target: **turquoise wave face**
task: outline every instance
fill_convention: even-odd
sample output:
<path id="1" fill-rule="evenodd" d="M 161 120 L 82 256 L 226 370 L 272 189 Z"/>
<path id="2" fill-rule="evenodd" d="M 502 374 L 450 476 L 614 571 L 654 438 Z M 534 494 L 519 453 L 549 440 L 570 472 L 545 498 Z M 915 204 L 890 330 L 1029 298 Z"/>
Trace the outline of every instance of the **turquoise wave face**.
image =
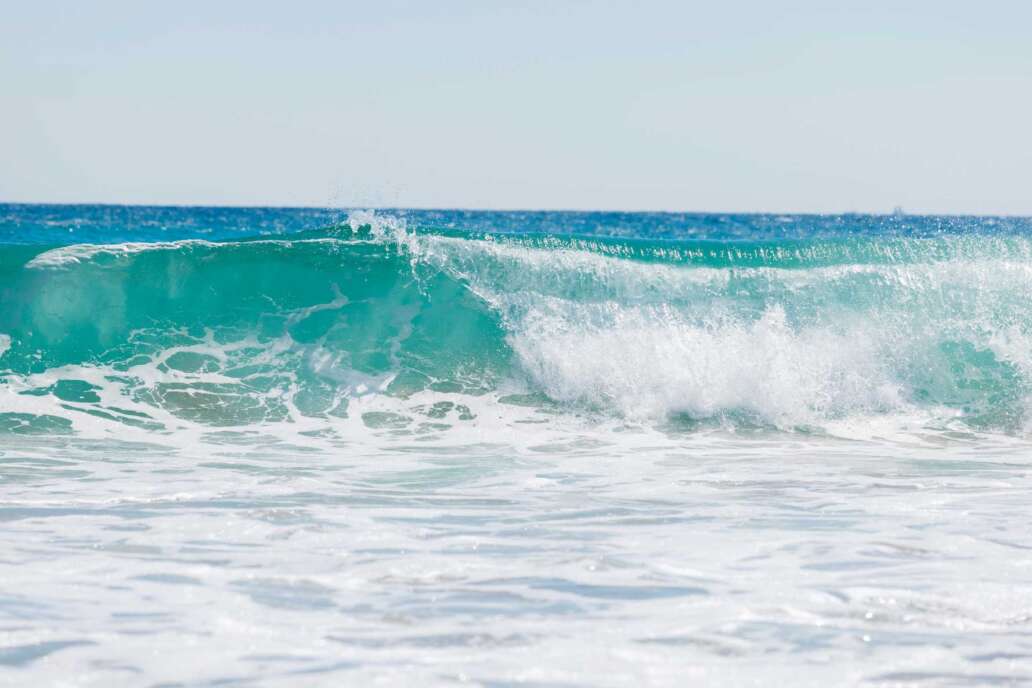
<path id="1" fill-rule="evenodd" d="M 1032 388 L 1032 241 L 1020 234 L 980 233 L 839 235 L 743 241 L 523 234 L 414 229 L 388 217 L 357 213 L 345 226 L 242 240 L 56 245 L 0 245 L 0 372 L 5 388 L 0 411 L 0 432 L 68 432 L 82 417 L 159 431 L 176 422 L 225 427 L 347 417 L 356 398 L 418 402 L 427 419 L 472 419 L 471 400 L 487 398 L 536 408 L 546 414 L 586 413 L 652 423 L 761 425 L 787 429 L 824 428 L 861 419 L 902 419 L 937 428 L 1027 432 Z M 395 416 L 385 412 L 378 420 L 388 427 Z"/>
<path id="2" fill-rule="evenodd" d="M 51 250 L 25 262 L 26 251 L 4 265 L 5 300 L 0 329 L 10 337 L 0 368 L 22 378 L 61 368 L 63 378 L 53 388 L 24 390 L 28 394 L 53 394 L 67 401 L 97 400 L 96 383 L 77 382 L 76 375 L 88 367 L 106 371 L 105 380 L 120 383 L 130 400 L 171 410 L 175 415 L 208 424 L 231 425 L 289 419 L 292 409 L 304 414 L 344 414 L 349 396 L 371 390 L 401 397 L 421 389 L 478 394 L 493 387 L 510 359 L 497 317 L 461 283 L 442 272 L 418 275 L 401 247 L 364 241 L 308 238 L 219 244 L 198 242 L 101 248 L 80 246 Z M 138 380 L 156 373 L 160 381 Z"/>

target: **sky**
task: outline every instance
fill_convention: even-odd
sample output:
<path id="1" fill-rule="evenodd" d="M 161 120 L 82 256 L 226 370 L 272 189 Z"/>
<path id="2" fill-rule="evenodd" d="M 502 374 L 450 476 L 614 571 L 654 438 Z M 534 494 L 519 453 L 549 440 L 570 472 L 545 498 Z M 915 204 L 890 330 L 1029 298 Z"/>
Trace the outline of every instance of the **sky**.
<path id="1" fill-rule="evenodd" d="M 970 2 L 689 1 L 519 2 L 462 1 L 128 2 L 0 2 L 0 201 L 242 205 L 803 212 L 890 212 L 895 206 L 922 213 L 1032 215 L 1032 3 L 1025 0 Z"/>

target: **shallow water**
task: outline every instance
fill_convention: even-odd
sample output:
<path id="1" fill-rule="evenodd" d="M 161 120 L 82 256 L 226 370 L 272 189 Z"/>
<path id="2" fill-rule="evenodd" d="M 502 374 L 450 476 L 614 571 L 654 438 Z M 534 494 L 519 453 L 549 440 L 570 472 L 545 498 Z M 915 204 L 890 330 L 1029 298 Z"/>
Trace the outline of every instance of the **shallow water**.
<path id="1" fill-rule="evenodd" d="M 479 444 L 446 445 L 393 438 L 365 446 L 342 441 L 320 451 L 263 441 L 210 446 L 203 453 L 143 444 L 59 440 L 3 443 L 2 613 L 4 681 L 90 685 L 215 684 L 311 685 L 384 681 L 390 684 L 675 685 L 690 677 L 715 685 L 885 683 L 975 684 L 1020 682 L 1032 673 L 1032 542 L 1025 513 L 1031 497 L 1027 445 L 923 447 L 847 441 L 726 436 L 683 437 L 583 428 L 536 442 L 514 427 L 511 437 L 485 436 Z"/>
<path id="2" fill-rule="evenodd" d="M 448 216 L 433 226 L 495 232 L 493 241 L 413 231 L 434 218 L 409 217 L 406 232 L 361 238 L 372 268 L 334 272 L 344 249 L 241 249 L 238 234 L 291 237 L 334 221 L 311 211 L 264 211 L 214 220 L 203 210 L 45 209 L 7 208 L 6 287 L 0 287 L 0 469 L 0 683 L 7 685 L 668 685 L 1018 685 L 1032 681 L 1032 490 L 1027 393 L 1029 263 L 1023 256 L 1026 228 L 992 222 L 853 218 L 651 218 L 612 216 L 531 217 L 547 235 L 565 220 L 586 238 L 656 235 L 650 244 L 550 245 L 510 215 Z M 777 231 L 854 245 L 828 259 L 831 244 L 782 246 L 777 265 L 730 266 L 689 256 L 705 240 L 762 263 L 756 243 Z M 55 244 L 48 213 L 87 235 L 92 249 L 67 238 Z M 272 266 L 279 276 L 308 274 L 314 287 L 258 278 Z M 404 272 L 375 249 L 385 243 L 398 248 Z M 196 243 L 128 248 L 124 241 Z M 356 286 L 348 275 L 367 274 L 377 288 Z"/>

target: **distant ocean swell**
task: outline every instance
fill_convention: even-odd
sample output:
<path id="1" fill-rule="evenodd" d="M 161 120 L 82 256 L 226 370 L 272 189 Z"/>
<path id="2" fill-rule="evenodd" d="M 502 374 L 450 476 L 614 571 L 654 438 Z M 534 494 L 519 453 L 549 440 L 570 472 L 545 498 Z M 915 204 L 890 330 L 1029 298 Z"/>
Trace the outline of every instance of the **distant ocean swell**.
<path id="1" fill-rule="evenodd" d="M 488 235 L 412 228 L 389 216 L 356 212 L 348 223 L 318 231 L 227 242 L 192 240 L 138 244 L 0 247 L 0 433 L 65 433 L 87 425 L 162 432 L 183 425 L 218 428 L 286 423 L 329 424 L 353 415 L 357 399 L 381 398 L 395 411 L 369 417 L 366 425 L 405 428 L 415 400 L 427 428 L 474 421 L 478 398 L 539 410 L 544 418 L 576 414 L 687 428 L 720 426 L 816 431 L 855 419 L 899 420 L 945 430 L 1027 433 L 1032 426 L 1032 240 L 1019 236 L 848 237 L 752 242 Z"/>

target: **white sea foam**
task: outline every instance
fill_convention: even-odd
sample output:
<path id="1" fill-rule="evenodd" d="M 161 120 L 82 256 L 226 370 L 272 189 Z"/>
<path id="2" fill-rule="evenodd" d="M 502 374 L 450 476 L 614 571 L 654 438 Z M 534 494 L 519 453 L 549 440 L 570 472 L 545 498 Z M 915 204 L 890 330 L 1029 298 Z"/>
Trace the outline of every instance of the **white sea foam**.
<path id="1" fill-rule="evenodd" d="M 67 439 L 2 436 L 3 595 L 0 610 L 18 618 L 2 638 L 11 684 L 59 684 L 69 676 L 89 676 L 87 684 L 118 685 L 127 675 L 151 683 L 213 683 L 229 676 L 259 677 L 264 686 L 339 684 L 428 685 L 446 683 L 681 686 L 687 674 L 708 685 L 751 683 L 824 686 L 840 682 L 844 674 L 874 683 L 934 670 L 977 685 L 991 670 L 1006 677 L 1024 648 L 1032 598 L 1021 553 L 1031 543 L 1019 514 L 1032 489 L 1025 443 L 855 442 L 823 437 L 710 433 L 670 436 L 642 426 L 561 419 L 550 425 L 528 409 L 480 400 L 476 420 L 436 436 L 368 426 L 362 419 L 399 410 L 394 399 L 367 394 L 339 424 L 343 434 L 279 434 L 287 425 L 193 434 L 188 424 L 173 434 L 123 432 Z M 458 397 L 428 393 L 410 400 L 418 406 Z M 26 403 L 46 403 L 43 397 L 22 396 Z"/>
<path id="2" fill-rule="evenodd" d="M 68 267 L 87 262 L 108 259 L 118 260 L 144 253 L 178 251 L 191 248 L 199 248 L 217 250 L 238 247 L 246 245 L 272 245 L 289 247 L 294 244 L 327 244 L 338 243 L 340 239 L 332 237 L 319 237 L 307 239 L 257 239 L 244 242 L 225 241 L 220 243 L 206 240 L 190 239 L 166 242 L 126 242 L 110 244 L 76 244 L 50 249 L 32 258 L 24 267 L 31 269 L 52 269 Z"/>
<path id="3" fill-rule="evenodd" d="M 202 240 L 183 240 L 171 242 L 125 242 L 113 244 L 77 244 L 50 249 L 36 256 L 25 265 L 28 269 L 49 269 L 65 267 L 93 260 L 99 257 L 117 258 L 130 256 L 144 252 L 179 250 L 184 247 L 195 246 L 213 247 L 218 245 L 213 242 Z"/>
<path id="4" fill-rule="evenodd" d="M 681 413 L 697 418 L 712 417 L 731 410 L 752 413 L 764 421 L 783 426 L 814 423 L 853 413 L 900 411 L 907 407 L 898 382 L 884 363 L 881 343 L 860 332 L 841 333 L 819 328 L 799 330 L 790 329 L 780 306 L 769 307 L 756 322 L 734 321 L 695 325 L 675 310 L 663 308 L 630 308 L 608 303 L 589 309 L 579 305 L 576 320 L 565 314 L 563 305 L 532 309 L 510 340 L 531 378 L 557 400 L 587 402 L 601 407 L 614 406 L 631 418 L 658 418 Z"/>

